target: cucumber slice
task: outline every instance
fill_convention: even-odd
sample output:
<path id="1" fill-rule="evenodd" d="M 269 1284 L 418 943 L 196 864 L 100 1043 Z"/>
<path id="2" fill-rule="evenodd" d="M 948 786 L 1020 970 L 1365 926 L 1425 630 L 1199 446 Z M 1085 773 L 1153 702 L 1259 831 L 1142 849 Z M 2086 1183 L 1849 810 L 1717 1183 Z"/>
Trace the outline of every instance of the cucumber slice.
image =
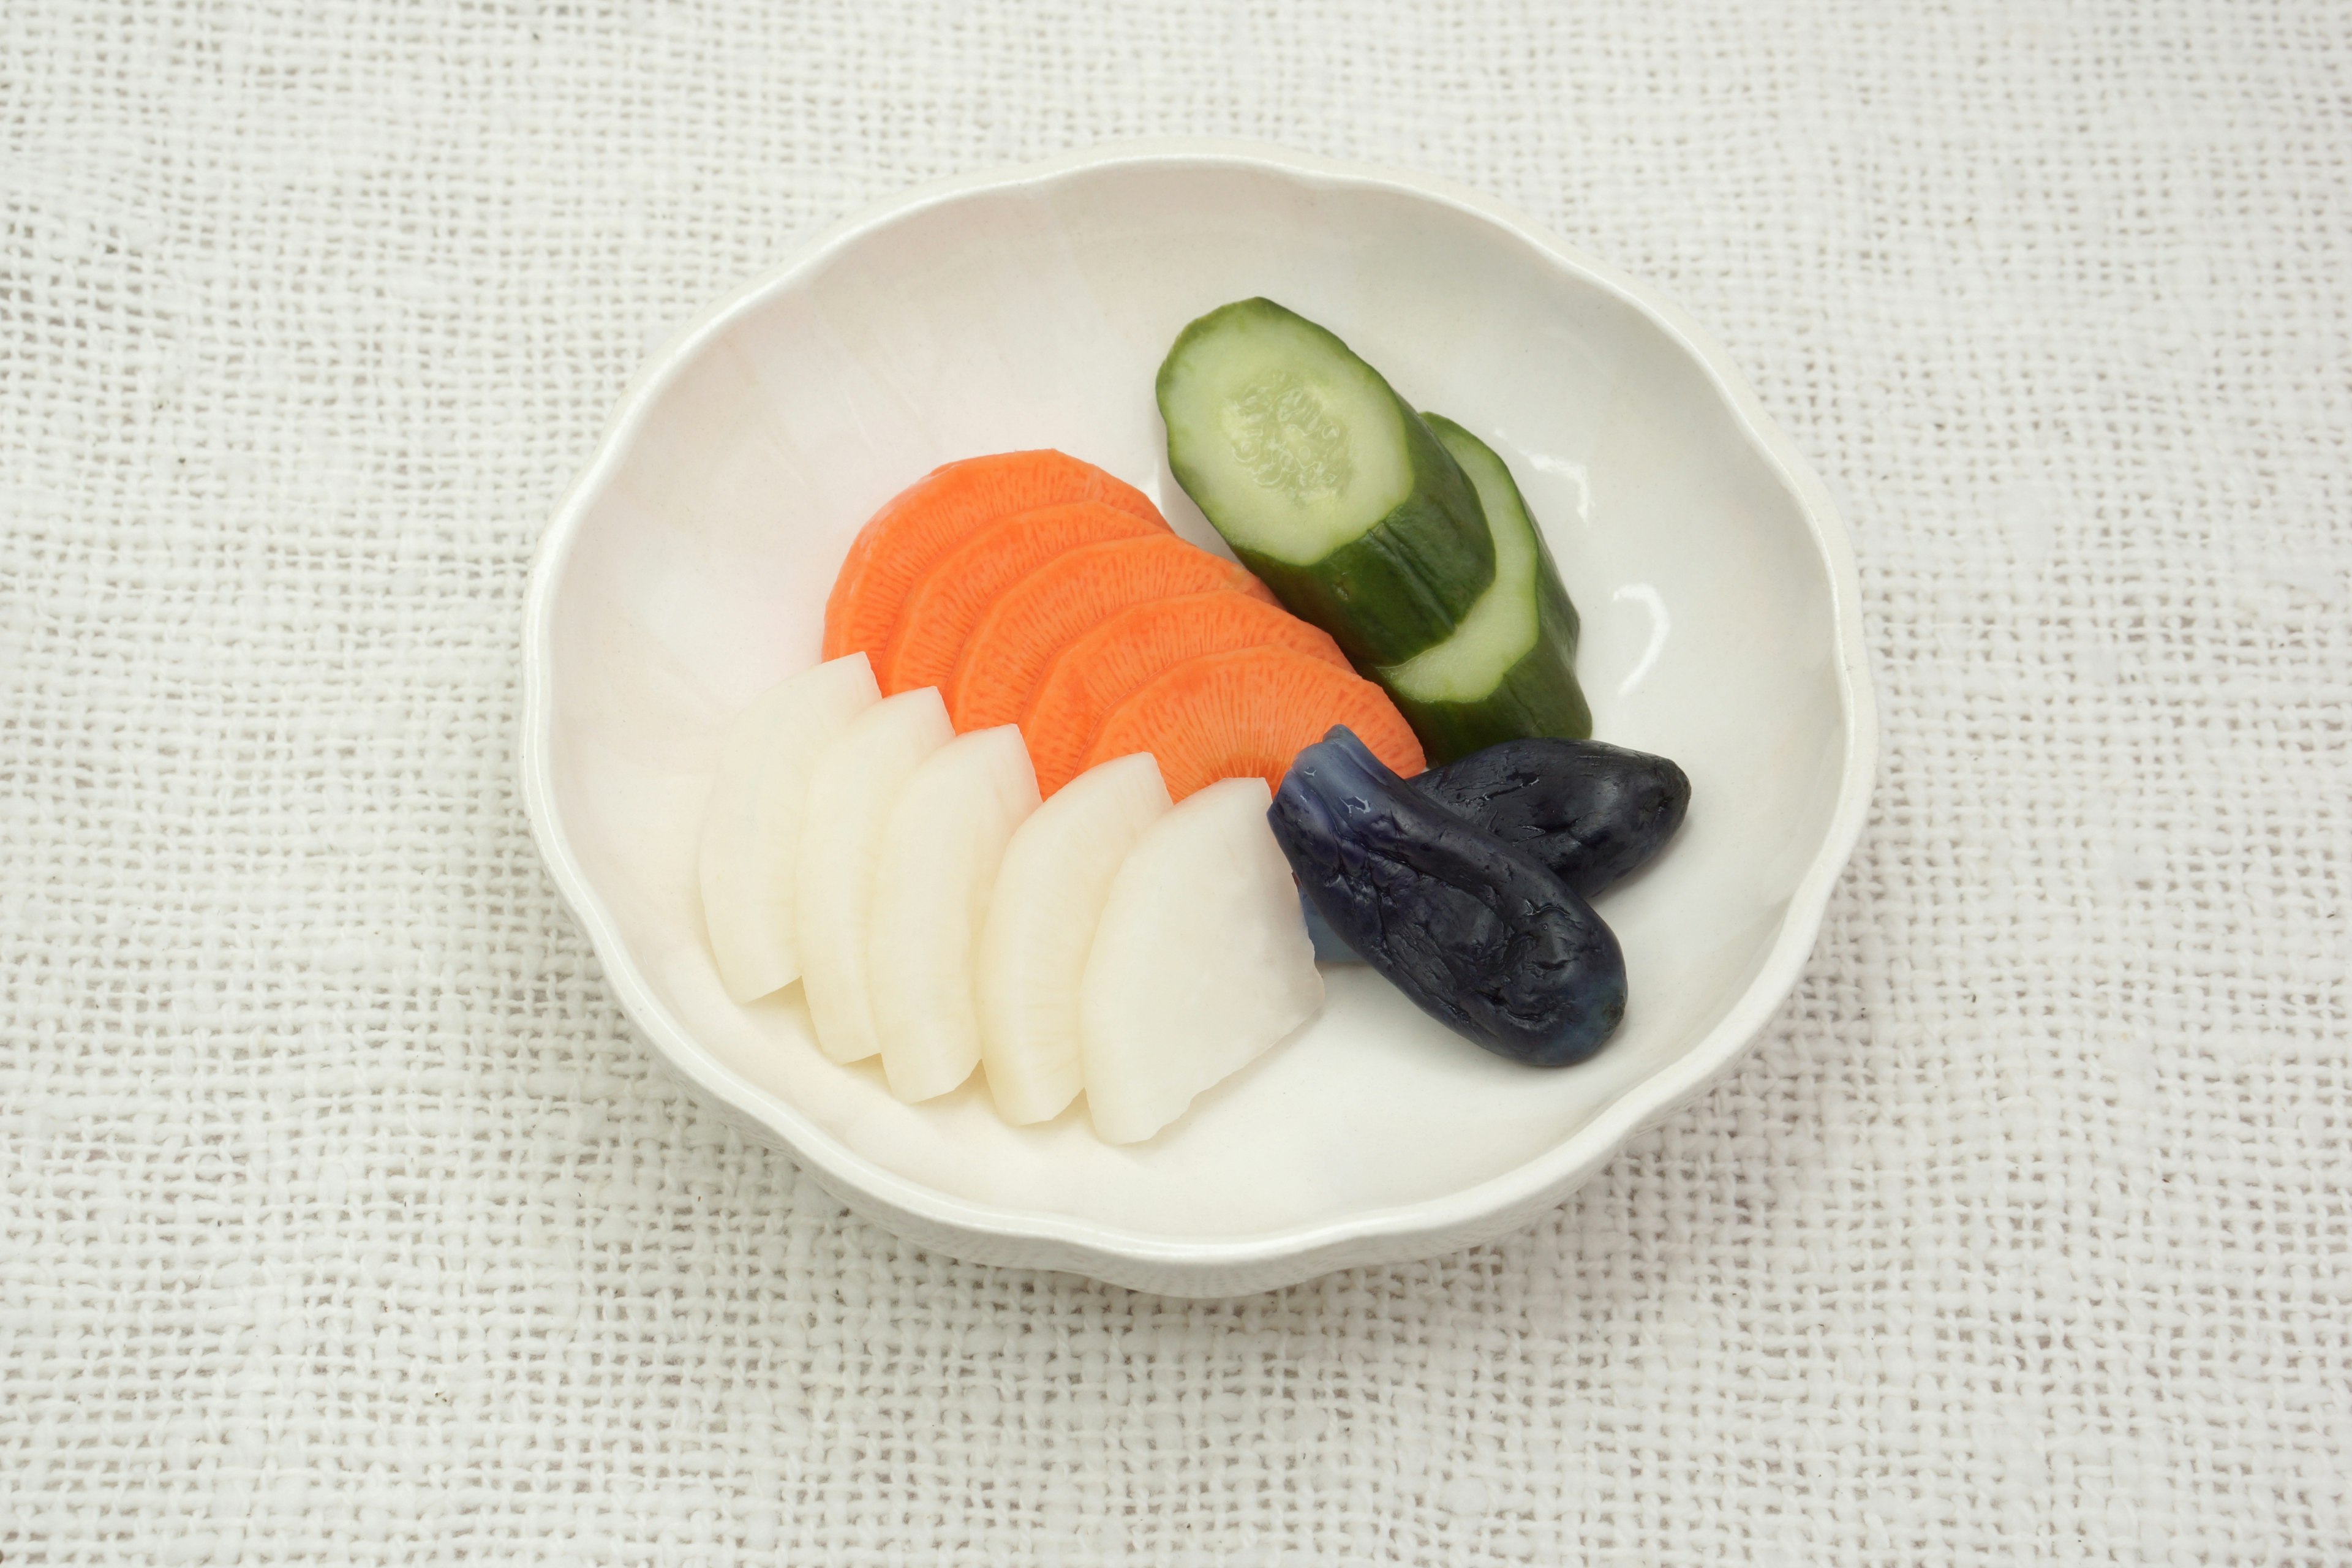
<path id="1" fill-rule="evenodd" d="M 1157 391 L 1174 476 L 1237 555 L 1294 613 L 1326 630 L 1359 665 L 1378 666 L 1406 660 L 1448 637 L 1495 578 L 1494 551 L 1474 490 L 1454 458 L 1381 376 L 1332 333 L 1268 300 L 1250 299 L 1224 306 L 1191 323 L 1178 337 L 1158 374 Z"/>
<path id="2" fill-rule="evenodd" d="M 1421 740 L 1433 767 L 1502 742 L 1530 737 L 1584 739 L 1591 733 L 1591 714 L 1573 671 L 1580 621 L 1508 468 L 1495 452 L 1460 426 L 1432 413 L 1424 421 L 1473 483 L 1492 533 L 1496 566 L 1493 583 L 1444 642 L 1376 672 Z"/>

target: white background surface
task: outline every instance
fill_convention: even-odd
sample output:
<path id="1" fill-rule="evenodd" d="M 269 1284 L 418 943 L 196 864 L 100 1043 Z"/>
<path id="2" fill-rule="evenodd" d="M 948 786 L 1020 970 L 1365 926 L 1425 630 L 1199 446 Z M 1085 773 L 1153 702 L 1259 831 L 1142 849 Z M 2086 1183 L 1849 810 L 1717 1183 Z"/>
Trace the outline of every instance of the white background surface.
<path id="1" fill-rule="evenodd" d="M 1340 6 L 1288 7 L 540 6 L 394 11 L 11 5 L 0 24 L 0 1559 L 721 1562 L 1255 1561 L 2336 1563 L 2352 1555 L 2352 1068 L 2347 1068 L 2352 669 L 2352 174 L 2347 26 L 2334 7 Z M 1240 134 L 1429 170 L 1485 189 L 1664 287 L 1719 333 L 1846 507 L 1871 606 L 1888 756 L 1877 807 L 1805 983 L 1744 1068 L 1531 1232 L 1476 1253 L 1211 1306 L 943 1263 L 864 1226 L 681 1098 L 625 1025 L 531 850 L 511 790 L 519 601 L 530 544 L 646 346 L 825 221 L 906 184 L 1120 134 Z"/>

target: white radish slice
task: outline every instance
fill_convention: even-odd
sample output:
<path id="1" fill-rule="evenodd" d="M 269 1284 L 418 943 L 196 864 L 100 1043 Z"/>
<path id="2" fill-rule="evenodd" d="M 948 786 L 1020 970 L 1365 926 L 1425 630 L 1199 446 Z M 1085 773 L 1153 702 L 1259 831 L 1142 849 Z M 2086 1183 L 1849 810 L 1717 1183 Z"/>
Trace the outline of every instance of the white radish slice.
<path id="1" fill-rule="evenodd" d="M 937 689 L 920 688 L 887 698 L 862 712 L 820 755 L 811 775 L 797 870 L 796 908 L 804 992 L 822 1050 L 835 1062 L 855 1061 L 875 1054 L 880 1047 L 869 999 L 866 937 L 878 853 L 895 800 L 920 763 L 953 738 L 952 726 Z"/>
<path id="2" fill-rule="evenodd" d="M 1062 1111 L 1082 1089 L 1080 986 L 1097 924 L 1118 868 L 1143 831 L 1170 810 L 1171 801 L 1154 756 L 1143 752 L 1100 763 L 1069 782 L 1021 826 L 1005 852 L 980 946 L 976 988 L 987 1080 L 998 1112 L 1015 1125 L 1048 1121 Z"/>
<path id="3" fill-rule="evenodd" d="M 1265 818 L 1272 794 L 1263 778 L 1221 780 L 1192 795 L 1144 831 L 1113 880 L 1081 984 L 1084 1083 L 1095 1130 L 1107 1142 L 1122 1144 L 1148 1139 L 1182 1114 L 1197 1096 L 1297 1030 L 1320 1008 L 1324 994 L 1290 869 Z"/>
<path id="4" fill-rule="evenodd" d="M 810 776 L 820 752 L 880 696 L 866 654 L 860 651 L 797 673 L 771 689 L 738 717 L 726 734 L 704 816 L 698 852 L 698 873 L 706 925 L 723 986 L 731 999 L 745 1003 L 785 986 L 800 976 L 794 873 Z"/>
<path id="5" fill-rule="evenodd" d="M 1040 802 L 1033 765 L 1017 727 L 1006 725 L 961 735 L 920 763 L 897 797 L 881 844 L 867 933 L 869 987 L 887 1082 L 894 1095 L 912 1103 L 960 1087 L 981 1059 L 982 1036 L 973 984 L 976 952 L 1006 845 Z"/>

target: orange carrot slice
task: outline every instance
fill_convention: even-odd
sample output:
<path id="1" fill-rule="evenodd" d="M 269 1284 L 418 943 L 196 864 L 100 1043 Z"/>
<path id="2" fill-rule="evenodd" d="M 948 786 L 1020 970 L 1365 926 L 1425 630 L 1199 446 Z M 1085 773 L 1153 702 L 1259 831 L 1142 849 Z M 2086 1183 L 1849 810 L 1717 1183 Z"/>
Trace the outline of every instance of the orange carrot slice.
<path id="1" fill-rule="evenodd" d="M 1263 647 L 1199 657 L 1167 670 L 1108 714 L 1085 759 L 1087 766 L 1139 752 L 1150 752 L 1158 761 L 1171 797 L 1179 799 L 1221 778 L 1259 775 L 1276 790 L 1297 754 L 1336 725 L 1346 724 L 1382 761 L 1402 776 L 1419 774 L 1426 764 L 1420 744 L 1400 712 L 1381 689 L 1320 658 L 1288 648 Z"/>
<path id="2" fill-rule="evenodd" d="M 1084 770 L 1088 751 L 1107 715 L 1144 686 L 1175 666 L 1200 656 L 1262 646 L 1288 647 L 1353 673 L 1337 644 L 1322 630 L 1263 600 L 1231 590 L 1149 601 L 1118 611 L 1069 644 L 1055 661 L 1020 724 L 1032 753 L 1041 794 L 1050 795 Z"/>
<path id="3" fill-rule="evenodd" d="M 979 528 L 1013 514 L 1041 507 L 1093 500 L 1166 527 L 1150 499 L 1100 469 L 1057 451 L 1046 449 L 980 457 L 942 466 L 892 499 L 873 516 L 850 547 L 827 602 L 823 658 L 829 660 L 862 649 L 880 666 L 906 595 L 938 560 Z"/>
<path id="4" fill-rule="evenodd" d="M 1109 616 L 1134 604 L 1162 597 L 1222 590 L 1245 591 L 1272 604 L 1272 595 L 1246 570 L 1171 535 L 1155 535 L 1085 546 L 1066 552 L 1035 569 L 996 597 L 968 638 L 945 692 L 951 719 L 961 731 L 1022 721 L 1055 659 L 1065 647 Z"/>
<path id="5" fill-rule="evenodd" d="M 991 604 L 1015 582 L 1052 558 L 1073 548 L 1158 531 L 1164 526 L 1102 503 L 1087 501 L 1027 510 L 986 525 L 955 546 L 922 576 L 905 599 L 886 655 L 877 667 L 885 694 L 926 686 L 946 686 L 967 639 Z"/>

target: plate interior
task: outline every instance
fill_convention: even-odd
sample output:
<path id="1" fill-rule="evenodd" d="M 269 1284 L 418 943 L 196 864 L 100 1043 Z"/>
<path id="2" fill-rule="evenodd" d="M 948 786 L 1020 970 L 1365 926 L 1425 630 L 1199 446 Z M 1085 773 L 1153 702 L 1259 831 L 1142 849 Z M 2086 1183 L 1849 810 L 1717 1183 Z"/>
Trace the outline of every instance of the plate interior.
<path id="1" fill-rule="evenodd" d="M 1801 879 L 1826 845 L 1845 747 L 1829 574 L 1797 500 L 1688 351 L 1641 311 L 1488 219 L 1408 192 L 1243 166 L 1109 165 L 945 200 L 873 226 L 738 312 L 668 381 L 584 511 L 552 599 L 551 778 L 568 841 L 647 986 L 706 1058 L 749 1086 L 754 1105 L 790 1106 L 845 1148 L 912 1183 L 1003 1212 L 1067 1216 L 1130 1235 L 1191 1240 L 1252 1237 L 1412 1205 L 1500 1176 L 1547 1152 L 1704 1037 L 1757 979 Z M 1097 463 L 1151 494 L 1181 532 L 1219 547 L 1168 470 L 1151 386 L 1161 354 L 1182 324 L 1222 301 L 1268 295 L 1337 331 L 1418 405 L 1457 418 L 1506 457 L 1546 531 L 1585 626 L 1580 665 L 1601 739 L 1675 757 L 1695 784 L 1689 823 L 1657 865 L 1600 905 L 1627 952 L 1633 999 L 1621 1036 L 1590 1065 L 1549 1073 L 1511 1066 L 1454 1037 L 1361 968 L 1331 968 L 1326 1013 L 1148 1145 L 1114 1149 L 1094 1140 L 1079 1107 L 1042 1129 L 998 1121 L 979 1079 L 940 1101 L 900 1105 L 873 1068 L 841 1068 L 816 1052 L 797 990 L 745 1009 L 724 997 L 706 947 L 692 867 L 698 813 L 725 721 L 768 684 L 816 658 L 825 594 L 849 540 L 879 502 L 944 460 L 1047 445 Z"/>

